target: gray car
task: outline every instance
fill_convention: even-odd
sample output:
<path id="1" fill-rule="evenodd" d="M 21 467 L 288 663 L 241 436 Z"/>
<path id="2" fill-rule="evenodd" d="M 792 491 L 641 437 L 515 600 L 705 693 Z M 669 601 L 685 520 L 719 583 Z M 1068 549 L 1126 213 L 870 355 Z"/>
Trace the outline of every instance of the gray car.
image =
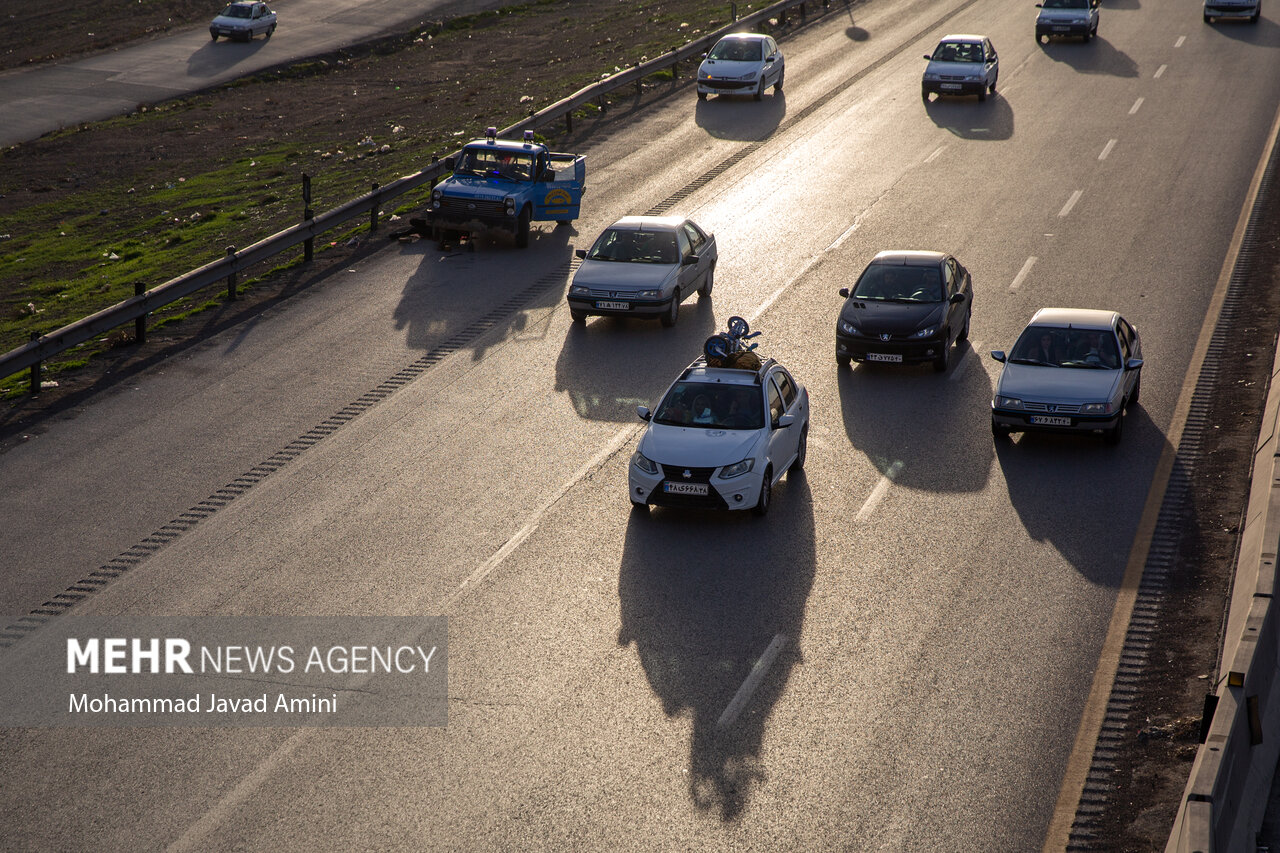
<path id="1" fill-rule="evenodd" d="M 711 296 L 717 253 L 715 236 L 687 218 L 657 216 L 628 216 L 619 220 L 604 231 L 589 250 L 577 250 L 576 255 L 583 260 L 569 287 L 567 298 L 573 322 L 582 323 L 591 315 L 659 318 L 664 326 L 675 326 L 682 302 L 696 291 L 703 300 Z"/>
<path id="2" fill-rule="evenodd" d="M 993 434 L 997 440 L 1007 440 L 1011 432 L 1043 431 L 1101 433 L 1111 445 L 1120 442 L 1126 410 L 1139 402 L 1143 359 L 1140 339 L 1136 329 L 1116 312 L 1107 310 L 1048 308 L 1038 310 L 1009 353 L 992 350 L 991 357 L 1004 364 L 991 405 Z"/>
<path id="3" fill-rule="evenodd" d="M 922 77 L 922 99 L 928 104 L 930 92 L 942 95 L 976 95 L 979 101 L 985 100 L 989 93 L 995 94 L 999 73 L 999 60 L 990 39 L 981 35 L 946 35 L 939 43 L 932 54 L 924 57 L 929 63 Z"/>
<path id="4" fill-rule="evenodd" d="M 1220 18 L 1246 18 L 1249 23 L 1256 24 L 1260 16 L 1261 0 L 1204 0 L 1203 15 L 1205 23 L 1211 23 Z"/>
<path id="5" fill-rule="evenodd" d="M 1038 43 L 1047 42 L 1050 37 L 1063 36 L 1080 36 L 1085 43 L 1097 35 L 1100 15 L 1099 10 L 1100 0 L 1045 0 L 1035 5 L 1040 9 L 1035 24 L 1036 39 Z"/>
<path id="6" fill-rule="evenodd" d="M 210 24 L 210 33 L 212 41 L 216 41 L 220 35 L 234 40 L 249 41 L 256 35 L 262 35 L 269 40 L 276 28 L 277 16 L 265 2 L 232 2 L 221 11 Z"/>

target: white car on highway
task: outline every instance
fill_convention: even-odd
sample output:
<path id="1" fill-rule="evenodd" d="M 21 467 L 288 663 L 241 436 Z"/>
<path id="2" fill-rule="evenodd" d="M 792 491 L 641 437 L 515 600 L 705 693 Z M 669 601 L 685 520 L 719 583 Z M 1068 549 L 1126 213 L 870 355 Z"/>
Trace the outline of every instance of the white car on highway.
<path id="1" fill-rule="evenodd" d="M 979 101 L 985 100 L 988 94 L 995 94 L 999 71 L 999 59 L 989 37 L 978 35 L 954 34 L 946 36 L 940 41 L 933 53 L 924 57 L 928 62 L 922 80 L 922 99 L 928 104 L 930 92 L 942 95 L 963 95 L 976 94 Z"/>
<path id="2" fill-rule="evenodd" d="M 758 370 L 710 367 L 702 356 L 681 373 L 653 412 L 642 406 L 636 411 L 648 424 L 628 467 L 628 493 L 633 506 L 642 509 L 652 506 L 740 510 L 750 509 L 763 516 L 770 507 L 773 486 L 788 472 L 801 472 L 806 460 L 810 410 L 808 391 L 773 359 L 764 360 Z"/>
<path id="3" fill-rule="evenodd" d="M 785 60 L 775 40 L 768 35 L 752 33 L 736 33 L 721 38 L 704 57 L 697 74 L 697 98 L 704 101 L 708 94 L 727 95 L 752 95 L 755 100 L 761 100 L 766 89 L 772 86 L 775 94 L 782 92 L 785 75 Z"/>
<path id="4" fill-rule="evenodd" d="M 264 2 L 232 2 L 224 8 L 220 14 L 214 18 L 210 25 L 210 33 L 212 41 L 216 41 L 220 35 L 234 40 L 249 41 L 256 35 L 262 35 L 269 40 L 276 27 L 278 15 Z"/>

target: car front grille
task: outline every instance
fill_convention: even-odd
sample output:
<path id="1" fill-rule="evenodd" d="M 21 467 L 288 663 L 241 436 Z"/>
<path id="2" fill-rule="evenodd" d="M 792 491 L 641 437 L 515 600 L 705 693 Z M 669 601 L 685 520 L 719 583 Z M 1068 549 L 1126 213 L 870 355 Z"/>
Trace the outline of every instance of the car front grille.
<path id="1" fill-rule="evenodd" d="M 1078 414 L 1080 411 L 1080 404 L 1047 404 L 1042 402 L 1024 401 L 1023 406 L 1026 411 L 1050 413 L 1053 414 Z"/>
<path id="2" fill-rule="evenodd" d="M 477 216 L 493 217 L 506 215 L 504 202 L 491 200 L 451 198 L 446 196 L 441 201 L 440 213 L 448 216 L 459 217 Z"/>
<path id="3" fill-rule="evenodd" d="M 662 465 L 664 477 L 673 482 L 708 483 L 716 470 L 716 467 L 690 467 Z M 690 476 L 684 477 L 685 470 L 689 472 Z"/>

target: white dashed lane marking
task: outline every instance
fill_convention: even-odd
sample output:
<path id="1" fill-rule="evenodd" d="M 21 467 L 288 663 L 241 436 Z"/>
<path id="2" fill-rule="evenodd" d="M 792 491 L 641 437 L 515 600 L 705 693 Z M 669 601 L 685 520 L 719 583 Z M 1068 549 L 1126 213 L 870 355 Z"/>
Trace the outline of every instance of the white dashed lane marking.
<path id="1" fill-rule="evenodd" d="M 1028 275 L 1037 260 L 1036 256 L 1031 256 L 1026 261 L 1017 275 L 1010 285 L 1008 290 L 1011 292 L 1017 291 Z"/>
<path id="2" fill-rule="evenodd" d="M 1059 212 L 1058 217 L 1066 217 L 1071 211 L 1079 200 L 1082 195 L 1082 190 L 1075 190 Z"/>

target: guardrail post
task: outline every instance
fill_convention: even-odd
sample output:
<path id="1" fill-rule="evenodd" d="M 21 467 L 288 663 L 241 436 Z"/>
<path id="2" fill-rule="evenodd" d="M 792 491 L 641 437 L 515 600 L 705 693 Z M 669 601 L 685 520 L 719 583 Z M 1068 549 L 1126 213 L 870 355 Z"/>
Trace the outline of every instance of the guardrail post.
<path id="1" fill-rule="evenodd" d="M 236 300 L 237 280 L 237 275 L 234 268 L 227 277 L 227 297 L 230 302 Z M 233 246 L 226 246 L 226 255 L 230 258 L 234 259 L 236 248 Z"/>
<path id="2" fill-rule="evenodd" d="M 371 212 L 370 225 L 370 233 L 376 232 L 378 227 L 378 219 L 379 197 L 378 193 L 379 185 L 376 181 L 371 184 L 371 190 L 374 196 Z"/>
<path id="3" fill-rule="evenodd" d="M 38 395 L 41 384 L 40 380 L 42 365 L 41 361 L 36 361 L 30 368 L 30 372 L 29 391 L 32 396 Z M 30 340 L 33 342 L 39 339 L 39 333 L 33 331 L 30 335 Z"/>
<path id="4" fill-rule="evenodd" d="M 783 28 L 786 24 L 786 19 L 787 11 L 784 7 L 784 9 L 779 10 L 778 17 L 778 26 Z"/>
<path id="5" fill-rule="evenodd" d="M 146 333 L 146 315 L 144 313 L 135 319 L 135 343 L 140 344 L 145 343 Z M 145 285 L 141 282 L 135 282 L 134 289 L 135 296 L 141 296 L 145 291 Z"/>
<path id="6" fill-rule="evenodd" d="M 799 6 L 800 15 L 802 24 L 807 20 L 807 2 L 802 2 Z"/>
<path id="7" fill-rule="evenodd" d="M 430 185 L 433 190 L 437 185 L 440 179 L 439 174 L 437 173 L 432 175 Z M 431 164 L 433 168 L 438 166 L 439 159 L 438 152 L 433 152 L 431 160 Z"/>
<path id="8" fill-rule="evenodd" d="M 568 110 L 565 115 L 566 131 L 568 133 L 572 133 L 573 129 L 572 110 Z"/>
<path id="9" fill-rule="evenodd" d="M 304 206 L 304 221 L 311 221 L 314 217 L 314 213 L 311 207 L 311 179 L 309 175 L 304 173 L 302 176 L 302 191 Z M 314 251 L 314 237 L 308 237 L 304 243 L 304 261 L 309 262 L 313 261 Z"/>
<path id="10" fill-rule="evenodd" d="M 731 20 L 735 22 L 738 20 L 737 6 L 736 2 L 730 2 L 731 10 Z"/>

